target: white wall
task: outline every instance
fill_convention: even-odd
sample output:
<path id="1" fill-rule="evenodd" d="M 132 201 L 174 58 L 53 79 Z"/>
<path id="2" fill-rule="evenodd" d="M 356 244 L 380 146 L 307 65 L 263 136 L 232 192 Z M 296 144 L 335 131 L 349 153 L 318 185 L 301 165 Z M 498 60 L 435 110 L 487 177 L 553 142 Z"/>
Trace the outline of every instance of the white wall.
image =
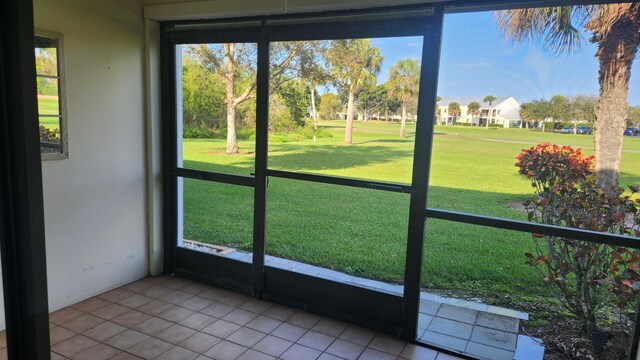
<path id="1" fill-rule="evenodd" d="M 64 34 L 68 108 L 69 159 L 43 162 L 43 175 L 46 233 L 49 302 L 51 312 L 113 288 L 144 277 L 148 271 L 146 229 L 144 101 L 144 33 L 142 7 L 139 1 L 115 0 L 34 0 L 35 28 Z"/>

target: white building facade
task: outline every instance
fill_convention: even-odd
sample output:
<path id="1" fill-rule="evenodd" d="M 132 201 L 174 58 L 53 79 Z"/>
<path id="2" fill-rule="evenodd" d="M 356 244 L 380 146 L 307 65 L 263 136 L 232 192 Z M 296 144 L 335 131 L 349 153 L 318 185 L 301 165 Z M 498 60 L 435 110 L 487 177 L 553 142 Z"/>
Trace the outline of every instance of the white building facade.
<path id="1" fill-rule="evenodd" d="M 484 102 L 482 98 L 467 97 L 449 98 L 440 100 L 437 105 L 437 123 L 444 125 L 469 124 L 472 126 L 485 126 L 488 120 L 490 124 L 508 128 L 516 128 L 521 127 L 522 122 L 519 113 L 521 104 L 511 95 L 506 97 L 498 97 L 493 103 L 491 107 L 492 116 L 489 116 L 489 104 Z M 480 103 L 480 114 L 476 115 L 470 113 L 468 105 L 473 102 Z M 459 104 L 461 113 L 452 115 L 449 112 L 449 105 L 454 102 Z"/>

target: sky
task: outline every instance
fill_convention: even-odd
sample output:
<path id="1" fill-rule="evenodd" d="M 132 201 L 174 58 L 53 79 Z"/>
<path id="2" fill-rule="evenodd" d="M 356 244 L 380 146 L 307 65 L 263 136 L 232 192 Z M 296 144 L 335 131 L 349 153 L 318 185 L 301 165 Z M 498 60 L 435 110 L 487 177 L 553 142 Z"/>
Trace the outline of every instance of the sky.
<path id="1" fill-rule="evenodd" d="M 501 36 L 498 32 L 491 12 L 466 14 L 449 14 L 445 16 L 443 36 L 438 94 L 443 98 L 472 96 L 482 98 L 487 95 L 502 96 L 512 96 L 521 103 L 535 99 L 543 98 L 547 99 L 556 94 L 568 96 L 583 95 L 598 95 L 598 63 L 595 57 L 596 46 L 588 42 L 589 35 L 585 32 L 581 50 L 576 53 L 565 55 L 556 55 L 545 52 L 538 44 L 525 43 L 515 45 Z M 422 37 L 406 37 L 404 38 L 384 38 L 372 39 L 372 45 L 380 47 L 384 61 L 377 83 L 383 83 L 388 79 L 389 68 L 402 58 L 409 57 L 420 59 L 422 50 Z M 640 105 L 640 67 L 636 63 L 632 69 L 629 93 L 629 103 L 635 106 Z"/>

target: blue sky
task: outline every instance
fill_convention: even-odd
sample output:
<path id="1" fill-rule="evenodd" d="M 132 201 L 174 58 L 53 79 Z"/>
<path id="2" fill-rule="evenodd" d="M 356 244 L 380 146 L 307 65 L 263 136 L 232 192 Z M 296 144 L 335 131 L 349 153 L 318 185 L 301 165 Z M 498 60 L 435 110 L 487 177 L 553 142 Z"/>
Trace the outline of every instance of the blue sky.
<path id="1" fill-rule="evenodd" d="M 467 14 L 446 14 L 444 27 L 439 84 L 439 94 L 442 98 L 469 96 L 483 97 L 490 94 L 497 96 L 514 96 L 518 101 L 523 102 L 539 98 L 549 98 L 556 94 L 569 95 L 598 95 L 598 63 L 595 58 L 596 46 L 589 43 L 587 33 L 580 52 L 567 55 L 555 55 L 544 52 L 537 44 L 522 44 L 514 45 L 505 39 L 498 33 L 490 12 Z M 421 38 L 400 38 L 372 39 L 372 45 L 380 47 L 385 61 L 378 77 L 378 84 L 387 81 L 389 68 L 400 59 L 406 57 L 421 58 Z M 632 71 L 629 95 L 629 104 L 640 105 L 640 71 L 636 63 Z"/>

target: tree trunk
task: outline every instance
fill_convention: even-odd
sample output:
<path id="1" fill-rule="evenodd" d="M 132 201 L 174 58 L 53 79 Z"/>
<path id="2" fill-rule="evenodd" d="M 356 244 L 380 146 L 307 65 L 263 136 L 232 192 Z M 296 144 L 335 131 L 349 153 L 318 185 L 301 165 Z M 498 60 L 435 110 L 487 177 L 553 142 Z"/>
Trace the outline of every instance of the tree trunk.
<path id="1" fill-rule="evenodd" d="M 349 93 L 348 98 L 347 117 L 346 121 L 345 136 L 345 144 L 352 144 L 352 133 L 353 123 L 354 109 L 355 93 L 352 89 Z"/>
<path id="2" fill-rule="evenodd" d="M 595 148 L 595 158 L 596 184 L 607 193 L 618 187 L 619 173 L 623 142 L 623 134 L 625 127 L 628 105 L 627 101 L 630 72 L 640 39 L 636 36 L 628 36 L 628 22 L 619 21 L 605 38 L 600 39 L 599 46 L 596 56 L 599 61 L 599 75 L 600 95 L 595 112 L 596 118 L 595 124 L 596 130 L 594 142 Z"/>
<path id="3" fill-rule="evenodd" d="M 236 107 L 233 99 L 227 99 L 227 144 L 226 153 L 231 155 L 239 153 L 239 147 L 237 141 L 236 130 L 235 115 L 236 111 Z"/>
<path id="4" fill-rule="evenodd" d="M 389 120 L 389 114 L 388 110 L 385 110 L 385 122 L 388 122 Z"/>
<path id="5" fill-rule="evenodd" d="M 401 123 L 400 138 L 405 138 L 406 136 L 406 124 L 407 110 L 407 106 L 406 102 L 403 102 L 402 107 Z"/>
<path id="6" fill-rule="evenodd" d="M 316 129 L 317 129 L 317 117 L 315 99 L 315 88 L 312 84 L 311 89 L 311 100 L 312 108 L 313 128 Z"/>
<path id="7" fill-rule="evenodd" d="M 225 44 L 225 50 L 226 76 L 222 79 L 225 85 L 227 112 L 227 141 L 226 154 L 239 154 L 239 147 L 237 142 L 236 125 L 235 117 L 236 113 L 236 101 L 234 91 L 235 67 L 233 59 L 235 48 L 235 44 Z"/>

